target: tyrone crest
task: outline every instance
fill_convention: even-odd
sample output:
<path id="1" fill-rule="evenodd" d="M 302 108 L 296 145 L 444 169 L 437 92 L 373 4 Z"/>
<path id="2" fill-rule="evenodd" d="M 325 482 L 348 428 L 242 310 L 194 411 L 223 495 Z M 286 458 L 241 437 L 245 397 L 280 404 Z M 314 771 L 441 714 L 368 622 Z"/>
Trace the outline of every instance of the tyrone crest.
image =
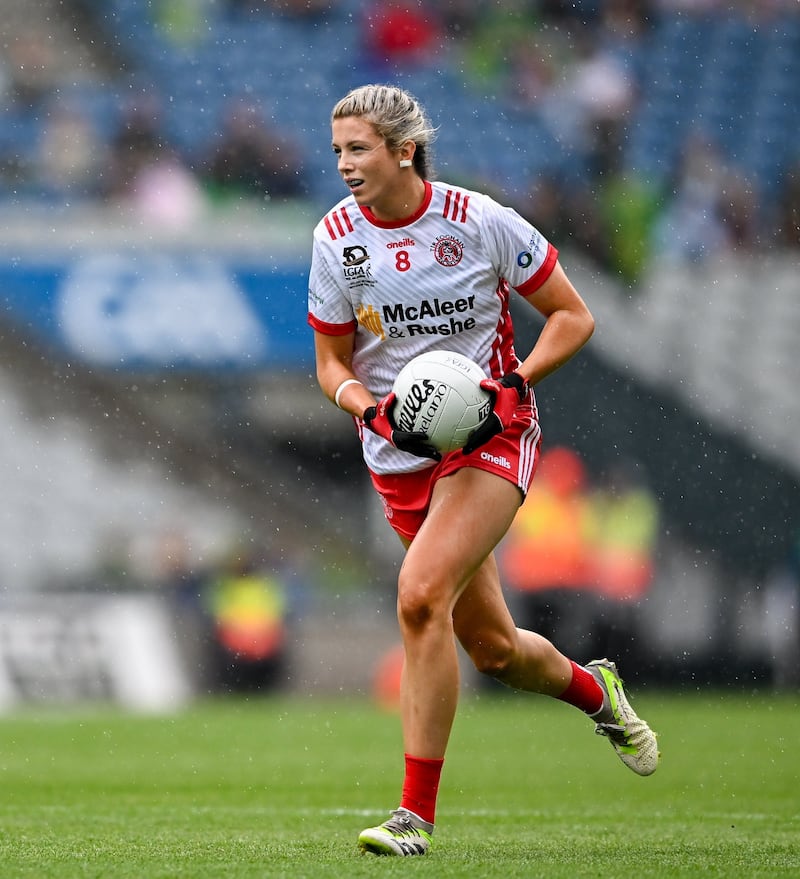
<path id="1" fill-rule="evenodd" d="M 456 266 L 461 260 L 463 256 L 463 243 L 451 235 L 443 235 L 436 239 L 431 248 L 437 262 L 443 266 L 448 267 Z"/>

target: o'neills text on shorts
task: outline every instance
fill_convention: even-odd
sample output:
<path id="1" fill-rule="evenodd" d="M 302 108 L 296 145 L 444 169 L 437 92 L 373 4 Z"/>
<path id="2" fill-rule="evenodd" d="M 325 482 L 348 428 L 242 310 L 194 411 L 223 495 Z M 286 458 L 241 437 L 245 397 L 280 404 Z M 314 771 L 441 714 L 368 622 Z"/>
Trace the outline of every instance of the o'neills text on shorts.
<path id="1" fill-rule="evenodd" d="M 480 456 L 481 460 L 494 464 L 508 470 L 511 470 L 511 465 L 508 459 L 503 456 L 496 456 L 484 451 Z"/>

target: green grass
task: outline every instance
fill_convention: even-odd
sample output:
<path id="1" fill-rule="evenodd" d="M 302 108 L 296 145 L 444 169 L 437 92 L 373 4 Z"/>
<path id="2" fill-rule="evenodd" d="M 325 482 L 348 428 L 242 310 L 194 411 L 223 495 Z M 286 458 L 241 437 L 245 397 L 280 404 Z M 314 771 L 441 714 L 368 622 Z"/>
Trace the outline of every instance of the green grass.
<path id="1" fill-rule="evenodd" d="M 443 779 L 434 849 L 428 858 L 384 859 L 358 855 L 354 841 L 361 828 L 382 819 L 398 802 L 402 757 L 398 719 L 364 701 L 285 697 L 204 703 L 172 718 L 132 717 L 113 712 L 43 712 L 0 719 L 0 877 L 137 877 L 236 877 L 361 877 L 421 875 L 440 877 L 696 877 L 755 877 L 800 876 L 800 698 L 768 695 L 661 695 L 648 691 L 633 702 L 660 733 L 663 761 L 656 775 L 644 780 L 627 771 L 579 712 L 545 698 L 494 695 L 469 696 L 462 702 Z"/>

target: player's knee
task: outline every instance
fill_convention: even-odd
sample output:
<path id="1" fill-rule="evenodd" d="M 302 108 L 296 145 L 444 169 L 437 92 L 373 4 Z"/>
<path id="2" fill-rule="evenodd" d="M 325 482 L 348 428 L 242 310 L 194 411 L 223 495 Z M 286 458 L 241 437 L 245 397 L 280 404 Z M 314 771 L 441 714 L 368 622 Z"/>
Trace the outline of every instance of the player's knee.
<path id="1" fill-rule="evenodd" d="M 488 641 L 482 641 L 470 646 L 468 650 L 469 656 L 478 672 L 502 681 L 513 663 L 516 655 L 516 647 L 511 641 L 503 638 Z"/>
<path id="2" fill-rule="evenodd" d="M 423 631 L 434 621 L 445 616 L 446 608 L 438 597 L 442 593 L 430 582 L 419 580 L 410 582 L 401 578 L 398 591 L 398 618 L 404 631 L 414 633 Z"/>

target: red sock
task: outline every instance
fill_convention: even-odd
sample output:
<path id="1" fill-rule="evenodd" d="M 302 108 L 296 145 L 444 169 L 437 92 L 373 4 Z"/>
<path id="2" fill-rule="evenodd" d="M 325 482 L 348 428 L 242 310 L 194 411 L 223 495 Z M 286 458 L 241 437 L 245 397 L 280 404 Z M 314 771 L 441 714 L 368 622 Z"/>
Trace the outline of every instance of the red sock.
<path id="1" fill-rule="evenodd" d="M 418 815 L 422 820 L 433 824 L 435 819 L 435 810 L 440 778 L 444 760 L 438 759 L 418 758 L 405 754 L 405 776 L 400 806 Z"/>
<path id="2" fill-rule="evenodd" d="M 573 672 L 572 680 L 564 692 L 557 698 L 570 704 L 591 715 L 597 712 L 602 708 L 604 695 L 603 691 L 591 673 L 581 666 L 570 660 Z"/>

